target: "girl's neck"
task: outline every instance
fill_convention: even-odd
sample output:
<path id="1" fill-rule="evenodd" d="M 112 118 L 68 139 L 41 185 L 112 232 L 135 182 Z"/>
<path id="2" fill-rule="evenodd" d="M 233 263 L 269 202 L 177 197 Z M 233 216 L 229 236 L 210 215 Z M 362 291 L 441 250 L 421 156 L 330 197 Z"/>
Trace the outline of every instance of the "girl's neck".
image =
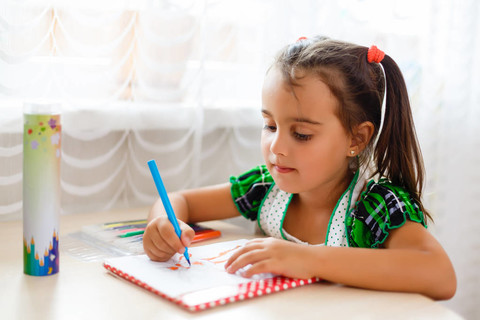
<path id="1" fill-rule="evenodd" d="M 335 206 L 342 195 L 348 187 L 353 179 L 354 175 L 350 170 L 347 170 L 345 176 L 337 181 L 333 181 L 317 188 L 313 190 L 301 193 L 297 195 L 297 200 L 301 205 L 303 207 L 308 207 L 306 208 L 322 211 L 328 209 L 328 211 L 332 211 Z"/>

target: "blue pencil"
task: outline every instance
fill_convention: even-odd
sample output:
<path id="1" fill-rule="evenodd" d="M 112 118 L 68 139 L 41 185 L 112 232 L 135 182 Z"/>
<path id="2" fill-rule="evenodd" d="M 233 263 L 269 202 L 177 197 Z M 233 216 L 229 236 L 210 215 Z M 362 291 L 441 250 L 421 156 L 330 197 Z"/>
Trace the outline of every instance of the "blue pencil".
<path id="1" fill-rule="evenodd" d="M 180 239 L 181 236 L 181 230 L 178 224 L 178 222 L 173 210 L 164 185 L 158 170 L 155 160 L 149 160 L 148 163 L 152 176 L 161 199 L 167 214 L 168 219 L 172 224 L 175 230 L 175 232 Z M 191 265 L 188 252 L 188 248 L 185 247 L 184 255 L 189 265 Z"/>

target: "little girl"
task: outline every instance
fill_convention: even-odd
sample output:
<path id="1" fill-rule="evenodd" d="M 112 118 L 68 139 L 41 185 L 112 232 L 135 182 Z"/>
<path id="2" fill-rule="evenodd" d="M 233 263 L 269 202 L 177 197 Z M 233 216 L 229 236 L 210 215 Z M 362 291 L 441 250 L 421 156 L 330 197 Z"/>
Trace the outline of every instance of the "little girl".
<path id="1" fill-rule="evenodd" d="M 187 223 L 229 218 L 241 215 L 257 222 L 261 230 L 270 237 L 252 240 L 232 255 L 225 267 L 231 274 L 246 266 L 245 277 L 267 272 L 295 278 L 315 277 L 342 284 L 370 289 L 421 293 L 434 299 L 450 299 L 456 291 L 455 273 L 447 254 L 426 228 L 426 218 L 431 218 L 421 201 L 424 172 L 423 161 L 417 140 L 404 79 L 395 61 L 374 46 L 370 48 L 320 37 L 310 39 L 302 38 L 282 50 L 266 74 L 262 94 L 262 114 L 264 121 L 261 143 L 265 164 L 231 179 L 229 183 L 171 194 L 170 198 L 182 230 L 181 240 L 177 237 L 159 199 L 152 207 L 144 237 L 144 250 L 152 260 L 165 261 L 191 243 L 194 233 Z"/>

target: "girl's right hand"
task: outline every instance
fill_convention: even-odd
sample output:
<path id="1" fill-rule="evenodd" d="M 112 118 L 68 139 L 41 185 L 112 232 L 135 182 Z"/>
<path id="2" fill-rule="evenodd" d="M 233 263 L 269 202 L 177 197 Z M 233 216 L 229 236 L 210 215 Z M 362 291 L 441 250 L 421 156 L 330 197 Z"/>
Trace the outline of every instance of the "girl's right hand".
<path id="1" fill-rule="evenodd" d="M 174 228 L 170 221 L 168 219 L 165 215 L 157 217 L 148 223 L 143 236 L 143 246 L 145 252 L 152 261 L 166 261 L 172 257 L 176 253 L 183 254 L 185 247 L 189 246 L 195 234 L 194 230 L 187 224 L 182 221 L 178 220 L 179 226 L 182 232 L 181 235 L 181 240 L 176 234 Z"/>

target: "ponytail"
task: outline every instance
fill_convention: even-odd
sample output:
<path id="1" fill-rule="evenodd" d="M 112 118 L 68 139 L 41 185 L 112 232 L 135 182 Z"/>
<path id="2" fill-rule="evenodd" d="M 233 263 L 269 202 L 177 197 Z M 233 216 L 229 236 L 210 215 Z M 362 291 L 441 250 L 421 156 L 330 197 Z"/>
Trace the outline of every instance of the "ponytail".
<path id="1" fill-rule="evenodd" d="M 373 157 L 375 165 L 375 170 L 374 174 L 385 177 L 393 183 L 397 185 L 402 186 L 408 191 L 425 215 L 432 219 L 430 215 L 425 209 L 422 204 L 421 199 L 424 182 L 424 166 L 421 152 L 416 133 L 406 86 L 403 76 L 396 62 L 387 55 L 384 58 L 381 62 L 386 78 L 387 88 L 385 117 L 383 127 L 373 152 Z"/>

